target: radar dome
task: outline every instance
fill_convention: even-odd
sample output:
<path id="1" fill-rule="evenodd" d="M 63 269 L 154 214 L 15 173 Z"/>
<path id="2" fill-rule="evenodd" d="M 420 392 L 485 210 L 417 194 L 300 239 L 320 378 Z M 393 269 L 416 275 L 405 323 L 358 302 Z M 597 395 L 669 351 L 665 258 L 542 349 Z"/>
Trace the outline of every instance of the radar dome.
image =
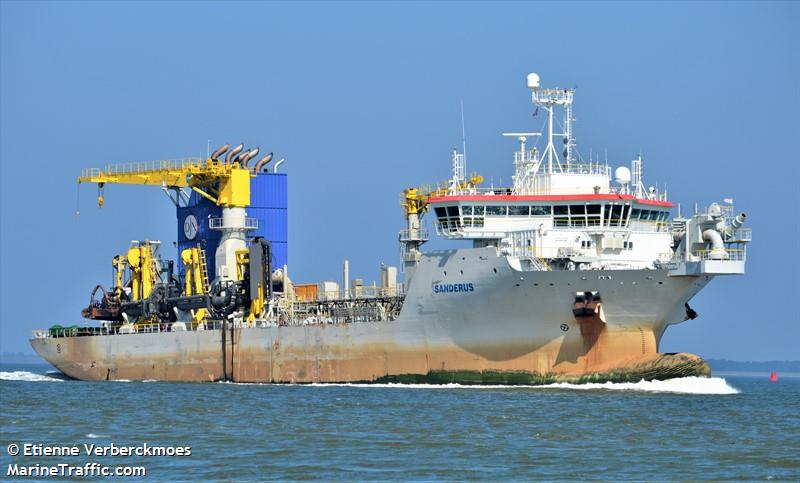
<path id="1" fill-rule="evenodd" d="M 614 176 L 615 182 L 619 184 L 628 184 L 631 180 L 631 173 L 630 169 L 624 166 L 622 166 L 615 169 Z"/>
<path id="2" fill-rule="evenodd" d="M 527 84 L 528 88 L 538 88 L 540 85 L 540 78 L 538 74 L 534 73 L 530 73 L 527 77 Z"/>

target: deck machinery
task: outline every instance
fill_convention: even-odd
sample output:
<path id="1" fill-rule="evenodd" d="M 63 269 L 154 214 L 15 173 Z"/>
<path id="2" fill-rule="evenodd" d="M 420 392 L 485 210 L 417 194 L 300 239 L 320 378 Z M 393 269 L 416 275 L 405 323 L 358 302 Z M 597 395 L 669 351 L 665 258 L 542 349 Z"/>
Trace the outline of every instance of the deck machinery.
<path id="1" fill-rule="evenodd" d="M 176 205 L 189 198 L 184 190 L 189 189 L 221 208 L 221 217 L 207 219 L 211 228 L 222 231 L 215 255 L 215 267 L 208 267 L 205 247 L 200 242 L 179 252 L 183 277 L 175 271 L 174 262 L 160 257 L 158 241 L 133 241 L 127 252 L 113 257 L 114 285 L 108 289 L 98 284 L 92 292 L 89 305 L 81 312 L 85 318 L 104 322 L 104 327 L 118 333 L 133 333 L 143 330 L 189 330 L 220 325 L 220 321 L 232 320 L 232 325 L 252 325 L 257 320 L 275 324 L 288 324 L 298 320 L 339 322 L 365 320 L 384 320 L 398 316 L 403 296 L 397 291 L 375 291 L 363 297 L 336 294 L 323 300 L 297 300 L 284 266 L 273 266 L 272 242 L 259 236 L 248 242 L 246 233 L 257 228 L 258 220 L 248 217 L 246 212 L 251 200 L 251 181 L 273 158 L 272 152 L 249 167 L 247 163 L 256 156 L 260 149 L 244 150 L 242 143 L 231 149 L 227 144 L 214 151 L 206 161 L 195 159 L 132 164 L 84 170 L 78 182 L 98 184 L 98 206 L 104 206 L 104 188 L 106 184 L 152 185 L 164 189 Z M 198 228 L 189 226 L 183 230 L 197 232 Z M 80 327 L 77 332 L 95 332 Z"/>
<path id="2" fill-rule="evenodd" d="M 104 185 L 112 184 L 156 185 L 173 192 L 174 202 L 187 195 L 182 188 L 188 188 L 221 207 L 222 218 L 208 220 L 223 233 L 216 254 L 215 278 L 210 277 L 203 245 L 183 249 L 179 255 L 186 271 L 183 281 L 174 273 L 174 261 L 159 258 L 159 241 L 133 242 L 126 253 L 113 257 L 114 285 L 109 291 L 99 285 L 93 290 L 89 306 L 82 311 L 83 317 L 119 324 L 123 330 L 135 331 L 138 324 L 201 322 L 208 316 L 218 320 L 225 320 L 234 315 L 251 321 L 264 316 L 265 308 L 273 292 L 270 242 L 258 237 L 248 246 L 245 233 L 254 227 L 254 222 L 246 217 L 245 209 L 250 203 L 250 181 L 272 158 L 272 152 L 248 167 L 248 162 L 258 154 L 259 148 L 244 151 L 241 144 L 231 149 L 227 144 L 213 152 L 207 160 L 162 161 L 85 170 L 78 183 L 96 183 L 98 187 L 98 206 L 104 205 Z M 226 159 L 220 159 L 227 152 Z"/>

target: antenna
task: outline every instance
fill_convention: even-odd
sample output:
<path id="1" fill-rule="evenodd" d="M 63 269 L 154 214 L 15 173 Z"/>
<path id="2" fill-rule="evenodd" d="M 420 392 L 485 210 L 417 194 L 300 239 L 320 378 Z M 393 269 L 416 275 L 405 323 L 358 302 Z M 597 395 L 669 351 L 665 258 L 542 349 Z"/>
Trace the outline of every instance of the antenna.
<path id="1" fill-rule="evenodd" d="M 639 153 L 636 158 L 632 162 L 632 174 L 633 182 L 634 196 L 639 199 L 643 199 L 645 194 L 645 188 L 644 190 L 642 171 L 643 171 L 642 164 L 643 166 L 641 153 Z"/>
<path id="2" fill-rule="evenodd" d="M 536 148 L 526 152 L 526 144 L 528 136 L 539 137 L 542 133 L 522 132 L 501 133 L 505 137 L 516 137 L 519 143 L 519 151 L 514 153 L 515 174 L 512 178 L 514 181 L 514 189 L 516 193 L 520 193 L 530 188 L 530 177 L 534 176 L 538 170 L 540 161 Z"/>
<path id="3" fill-rule="evenodd" d="M 572 163 L 574 143 L 572 136 L 572 106 L 574 89 L 540 88 L 540 78 L 537 74 L 533 73 L 527 76 L 527 84 L 532 92 L 532 103 L 548 112 L 548 142 L 544 154 L 547 159 L 547 174 L 553 174 L 553 160 L 557 166 L 558 171 L 564 171 L 553 143 L 553 136 L 563 136 L 565 145 L 564 154 L 564 160 L 568 167 Z M 565 110 L 565 123 L 564 132 L 556 134 L 553 130 L 553 122 L 554 110 L 556 106 L 562 106 Z"/>
<path id="4" fill-rule="evenodd" d="M 462 139 L 462 151 L 464 158 L 464 165 L 466 162 L 466 140 L 465 131 L 464 110 L 463 99 L 460 100 L 461 116 Z"/>

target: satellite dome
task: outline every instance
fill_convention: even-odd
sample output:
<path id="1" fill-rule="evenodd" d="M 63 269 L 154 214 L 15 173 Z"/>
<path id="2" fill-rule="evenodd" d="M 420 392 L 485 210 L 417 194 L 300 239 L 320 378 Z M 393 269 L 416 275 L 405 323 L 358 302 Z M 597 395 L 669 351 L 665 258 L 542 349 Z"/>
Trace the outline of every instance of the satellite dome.
<path id="1" fill-rule="evenodd" d="M 621 167 L 616 168 L 614 174 L 614 178 L 616 183 L 621 184 L 628 184 L 631 180 L 631 173 L 630 169 L 624 166 L 619 166 Z"/>
<path id="2" fill-rule="evenodd" d="M 534 73 L 530 73 L 527 77 L 527 84 L 528 88 L 538 88 L 540 85 L 540 78 L 538 74 Z"/>

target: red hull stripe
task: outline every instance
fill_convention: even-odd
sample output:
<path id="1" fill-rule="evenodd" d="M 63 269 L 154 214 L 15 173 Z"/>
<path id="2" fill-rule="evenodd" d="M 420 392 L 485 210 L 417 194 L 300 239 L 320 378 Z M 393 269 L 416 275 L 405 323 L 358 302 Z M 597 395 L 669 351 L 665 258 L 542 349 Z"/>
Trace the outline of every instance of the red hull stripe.
<path id="1" fill-rule="evenodd" d="M 492 196 L 480 195 L 461 195 L 434 197 L 430 198 L 429 203 L 434 204 L 450 202 L 461 202 L 465 201 L 474 202 L 507 202 L 540 201 L 545 202 L 549 201 L 553 202 L 568 201 L 632 201 L 639 204 L 666 207 L 674 207 L 673 203 L 665 201 L 642 199 L 637 199 L 632 195 L 595 194 L 557 195 L 509 195 L 497 194 Z"/>

